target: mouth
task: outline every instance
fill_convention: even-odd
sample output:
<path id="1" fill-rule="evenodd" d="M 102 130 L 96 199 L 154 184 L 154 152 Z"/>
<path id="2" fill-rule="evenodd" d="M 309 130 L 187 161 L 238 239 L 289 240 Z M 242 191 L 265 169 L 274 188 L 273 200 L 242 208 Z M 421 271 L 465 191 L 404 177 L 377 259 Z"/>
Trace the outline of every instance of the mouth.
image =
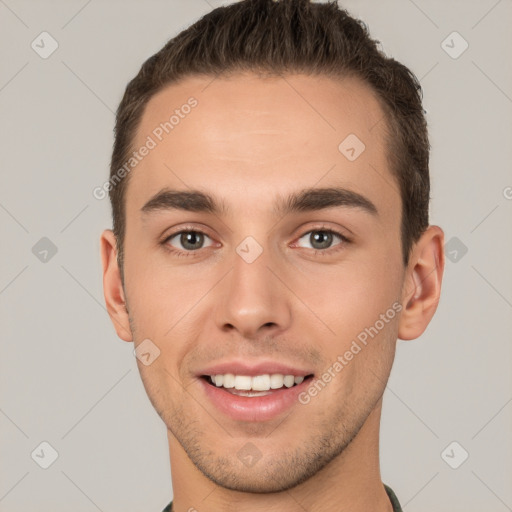
<path id="1" fill-rule="evenodd" d="M 206 375 L 201 376 L 208 384 L 225 390 L 235 395 L 252 397 L 257 396 L 266 396 L 280 389 L 288 389 L 300 385 L 304 380 L 312 378 L 313 374 L 303 376 L 299 375 L 269 374 L 255 375 L 257 376 L 238 375 L 227 373 L 228 374 Z"/>
<path id="2" fill-rule="evenodd" d="M 219 412 L 233 419 L 240 421 L 259 422 L 271 420 L 299 403 L 298 395 L 308 387 L 314 376 L 313 374 L 302 375 L 284 374 L 238 375 L 230 373 L 212 375 L 201 375 L 199 379 L 207 397 Z"/>

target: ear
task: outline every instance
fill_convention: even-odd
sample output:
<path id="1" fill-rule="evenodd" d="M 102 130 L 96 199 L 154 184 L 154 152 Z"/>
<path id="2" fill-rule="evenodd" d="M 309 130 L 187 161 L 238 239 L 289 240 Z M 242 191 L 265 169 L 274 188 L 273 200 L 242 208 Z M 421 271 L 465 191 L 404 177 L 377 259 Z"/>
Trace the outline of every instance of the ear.
<path id="1" fill-rule="evenodd" d="M 104 296 L 107 310 L 118 336 L 123 340 L 128 342 L 133 341 L 130 326 L 128 313 L 117 258 L 116 239 L 112 230 L 104 230 L 100 239 L 100 246 L 103 271 L 103 280 Z"/>
<path id="2" fill-rule="evenodd" d="M 440 298 L 441 286 L 445 263 L 444 250 L 444 232 L 439 226 L 429 226 L 414 246 L 406 272 L 402 294 L 402 304 L 406 305 L 402 311 L 399 324 L 398 337 L 403 340 L 409 340 L 417 338 L 425 331 L 437 308 Z"/>

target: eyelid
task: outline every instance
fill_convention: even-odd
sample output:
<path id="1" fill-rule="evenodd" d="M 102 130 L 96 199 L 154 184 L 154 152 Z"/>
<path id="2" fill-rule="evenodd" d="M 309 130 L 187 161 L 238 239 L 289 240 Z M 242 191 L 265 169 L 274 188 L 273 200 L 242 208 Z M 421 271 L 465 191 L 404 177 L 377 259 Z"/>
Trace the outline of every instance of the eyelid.
<path id="1" fill-rule="evenodd" d="M 310 233 L 319 231 L 332 233 L 348 241 L 352 241 L 351 236 L 352 232 L 347 229 L 341 227 L 328 225 L 324 221 L 316 224 L 308 223 L 307 228 L 303 226 L 297 230 L 298 234 L 293 240 L 297 240 Z"/>
<path id="2" fill-rule="evenodd" d="M 163 235 L 162 242 L 165 242 L 166 240 L 184 232 L 197 232 L 205 235 L 211 238 L 213 238 L 207 229 L 203 227 L 195 225 L 182 225 L 177 228 L 173 229 L 169 232 Z"/>

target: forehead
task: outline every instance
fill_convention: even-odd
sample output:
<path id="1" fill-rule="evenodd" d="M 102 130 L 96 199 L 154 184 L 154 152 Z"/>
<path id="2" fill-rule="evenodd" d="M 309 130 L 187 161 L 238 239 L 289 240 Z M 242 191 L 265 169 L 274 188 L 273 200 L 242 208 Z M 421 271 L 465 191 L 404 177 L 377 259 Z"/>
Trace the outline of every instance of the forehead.
<path id="1" fill-rule="evenodd" d="M 365 84 L 354 78 L 334 79 L 323 76 L 289 75 L 264 79 L 249 72 L 228 77 L 194 76 L 168 86 L 151 98 L 144 111 L 133 145 L 135 151 L 150 142 L 152 148 L 132 171 L 126 199 L 128 208 L 141 208 L 145 201 L 164 187 L 205 190 L 244 209 L 250 200 L 252 209 L 265 207 L 279 189 L 288 192 L 309 187 L 341 186 L 370 197 L 385 210 L 400 210 L 399 189 L 387 165 L 384 114 L 374 94 Z"/>

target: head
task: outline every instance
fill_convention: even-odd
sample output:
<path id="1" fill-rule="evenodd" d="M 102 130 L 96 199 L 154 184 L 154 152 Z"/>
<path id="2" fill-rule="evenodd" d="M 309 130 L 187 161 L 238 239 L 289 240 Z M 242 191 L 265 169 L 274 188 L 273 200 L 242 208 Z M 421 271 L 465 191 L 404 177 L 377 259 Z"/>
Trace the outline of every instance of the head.
<path id="1" fill-rule="evenodd" d="M 117 113 L 109 192 L 113 211 L 113 230 L 102 234 L 105 298 L 119 337 L 141 347 L 157 347 L 159 355 L 149 366 L 137 360 L 146 391 L 176 445 L 206 477 L 227 488 L 256 492 L 281 491 L 303 482 L 344 453 L 366 424 L 378 430 L 378 409 L 394 358 L 396 338 L 415 339 L 425 330 L 437 307 L 444 263 L 442 230 L 428 224 L 429 190 L 429 145 L 419 83 L 406 67 L 383 54 L 362 23 L 333 3 L 315 5 L 305 1 L 248 0 L 214 10 L 170 41 L 143 64 L 138 74 L 128 85 Z M 299 400 L 284 415 L 234 418 L 210 402 L 205 376 L 213 364 L 281 362 L 308 376 Z M 250 441 L 262 458 L 249 468 L 237 454 Z"/>
<path id="2" fill-rule="evenodd" d="M 118 245 L 119 266 L 123 273 L 124 239 L 126 228 L 125 197 L 133 166 L 127 164 L 135 151 L 134 140 L 147 104 L 156 93 L 191 76 L 228 76 L 241 71 L 249 71 L 264 76 L 277 76 L 295 73 L 336 78 L 357 78 L 372 90 L 384 114 L 371 129 L 380 127 L 386 135 L 388 165 L 401 195 L 401 240 L 404 266 L 408 264 L 410 250 L 429 224 L 429 145 L 427 127 L 421 100 L 421 86 L 412 72 L 396 60 L 386 57 L 361 21 L 353 18 L 335 2 L 323 4 L 312 4 L 305 0 L 291 1 L 252 0 L 217 8 L 169 41 L 164 47 L 145 62 L 137 75 L 128 85 L 117 111 L 114 148 L 111 161 L 109 194 L 112 206 L 113 229 Z"/>

